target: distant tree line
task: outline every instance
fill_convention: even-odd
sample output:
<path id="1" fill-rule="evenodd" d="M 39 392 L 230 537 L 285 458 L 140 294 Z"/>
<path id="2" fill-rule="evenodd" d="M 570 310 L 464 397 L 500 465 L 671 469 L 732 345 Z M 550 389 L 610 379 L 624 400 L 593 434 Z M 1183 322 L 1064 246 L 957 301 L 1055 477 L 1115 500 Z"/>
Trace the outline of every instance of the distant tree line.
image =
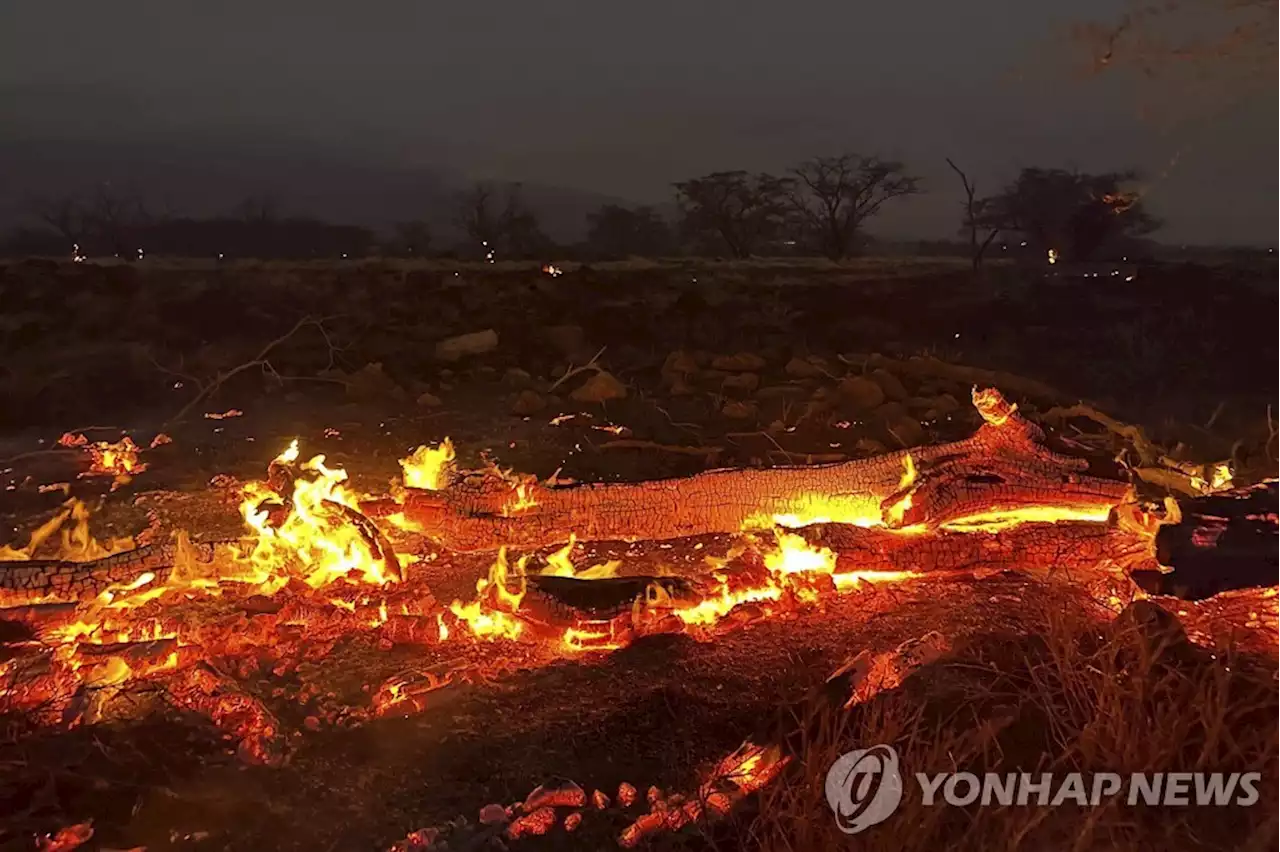
<path id="1" fill-rule="evenodd" d="M 584 242 L 573 246 L 555 245 L 516 183 L 478 182 L 453 197 L 450 223 L 461 239 L 452 246 L 440 244 L 425 219 L 398 223 L 382 236 L 365 227 L 327 223 L 313 218 L 281 215 L 270 198 L 250 198 L 225 215 L 203 218 L 153 212 L 138 193 L 103 184 L 85 195 L 30 199 L 29 209 L 38 227 L 17 228 L 4 239 L 5 254 L 112 256 L 131 259 L 147 255 L 232 258 L 441 257 L 496 260 L 566 257 L 609 259 L 687 255 L 744 258 L 755 256 L 808 255 L 840 260 L 864 253 L 873 242 L 867 227 L 890 202 L 923 192 L 922 184 L 901 162 L 868 155 L 848 153 L 808 159 L 780 174 L 718 171 L 674 183 L 676 216 L 670 222 L 651 206 L 604 205 L 587 216 Z M 1070 261 L 1095 258 L 1156 229 L 1159 223 L 1145 211 L 1134 172 L 1087 173 L 1028 167 L 1000 191 L 984 196 L 961 168 L 948 158 L 947 164 L 959 176 L 964 193 L 959 230 L 975 270 L 980 268 L 993 243 L 1013 240 L 1028 253 Z"/>

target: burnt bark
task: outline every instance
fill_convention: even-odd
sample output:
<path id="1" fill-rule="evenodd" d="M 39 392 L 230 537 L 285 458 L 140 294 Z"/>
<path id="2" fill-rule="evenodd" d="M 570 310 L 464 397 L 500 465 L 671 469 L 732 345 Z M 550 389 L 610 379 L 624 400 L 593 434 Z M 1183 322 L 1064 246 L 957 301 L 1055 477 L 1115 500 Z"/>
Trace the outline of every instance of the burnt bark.
<path id="1" fill-rule="evenodd" d="M 1273 586 L 1277 584 L 1280 560 L 1280 528 L 1277 521 L 1278 498 L 1277 481 L 1270 480 L 1253 486 L 1201 497 L 1179 499 L 1180 521 L 1160 527 L 1156 536 L 1156 557 L 1161 565 L 1172 570 L 1152 575 L 1140 575 L 1137 579 L 1147 591 L 1195 600 L 1209 597 L 1225 590 Z"/>
<path id="2" fill-rule="evenodd" d="M 502 546 L 539 547 L 566 542 L 572 533 L 579 540 L 665 540 L 698 535 L 735 533 L 749 526 L 825 519 L 865 526 L 937 528 L 949 522 L 994 511 L 1008 513 L 1034 505 L 1106 514 L 1106 508 L 1120 502 L 1128 490 L 1127 483 L 1085 475 L 1086 461 L 1054 453 L 1042 446 L 1043 433 L 993 390 L 974 392 L 974 403 L 986 421 L 970 439 L 830 465 L 708 471 L 688 478 L 635 483 L 574 485 L 565 487 L 527 486 L 519 499 L 512 482 L 495 476 L 472 475 L 440 491 L 408 489 L 402 504 L 386 501 L 361 506 L 369 514 L 402 512 L 409 523 L 452 551 L 491 550 Z"/>

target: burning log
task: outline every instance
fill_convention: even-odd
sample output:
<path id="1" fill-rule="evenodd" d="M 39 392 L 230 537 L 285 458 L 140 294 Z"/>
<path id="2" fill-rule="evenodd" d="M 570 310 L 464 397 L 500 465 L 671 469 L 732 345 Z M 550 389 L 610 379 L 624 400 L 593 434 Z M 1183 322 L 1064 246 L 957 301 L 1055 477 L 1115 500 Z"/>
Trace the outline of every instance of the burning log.
<path id="1" fill-rule="evenodd" d="M 677 577 L 628 576 L 597 579 L 584 579 L 551 575 L 530 575 L 526 578 L 532 587 L 551 600 L 578 613 L 596 617 L 611 617 L 629 609 L 636 600 L 644 595 L 655 584 L 673 597 L 688 591 L 688 583 Z"/>
<path id="2" fill-rule="evenodd" d="M 134 676 L 144 677 L 169 669 L 176 669 L 179 665 L 179 649 L 177 640 L 172 638 L 103 644 L 86 642 L 77 644 L 72 661 L 73 666 L 80 671 L 80 679 L 86 686 L 102 686 L 119 684 Z M 188 654 L 199 653 L 199 648 L 186 648 Z"/>
<path id="3" fill-rule="evenodd" d="M 135 589 L 153 583 L 164 584 L 178 559 L 181 545 L 175 542 L 149 545 L 97 559 L 81 562 L 61 560 L 6 561 L 0 574 L 0 605 L 12 607 L 27 604 L 83 601 L 112 590 Z M 213 557 L 213 544 L 191 544 L 202 561 L 211 561 Z"/>
<path id="4" fill-rule="evenodd" d="M 985 422 L 971 438 L 958 442 L 830 465 L 711 471 L 683 479 L 617 484 L 592 484 L 550 487 L 520 481 L 518 492 L 507 477 L 471 476 L 440 490 L 407 489 L 402 505 L 388 500 L 361 507 L 382 514 L 402 513 L 406 524 L 459 551 L 487 550 L 505 546 L 539 547 L 567 542 L 573 534 L 581 540 L 663 540 L 715 533 L 732 533 L 754 526 L 801 526 L 824 521 L 867 527 L 935 529 L 946 524 L 993 523 L 1037 507 L 1041 520 L 1074 519 L 1103 520 L 1128 491 L 1127 483 L 1085 475 L 1088 462 L 1053 453 L 1042 445 L 1043 433 L 993 390 L 974 391 L 974 403 Z"/>
<path id="5" fill-rule="evenodd" d="M 835 575 L 845 574 L 874 576 L 878 572 L 900 572 L 904 567 L 918 573 L 951 572 L 988 576 L 1006 571 L 1018 571 L 1038 575 L 1089 577 L 1108 570 L 1118 573 L 1156 568 L 1151 537 L 1110 524 L 1079 522 L 1030 522 L 1002 528 L 998 525 L 966 532 L 945 528 L 926 534 L 828 524 L 807 528 L 800 533 L 812 544 L 830 549 L 836 554 Z"/>
<path id="6" fill-rule="evenodd" d="M 1277 480 L 1270 480 L 1254 486 L 1178 501 L 1179 519 L 1160 527 L 1156 536 L 1156 555 L 1160 565 L 1172 570 L 1167 573 L 1143 575 L 1140 579 L 1149 591 L 1191 599 L 1207 598 L 1225 590 L 1276 585 L 1277 581 L 1277 564 L 1280 560 L 1280 532 Z"/>
<path id="7" fill-rule="evenodd" d="M 207 663 L 200 662 L 178 672 L 169 680 L 169 695 L 174 702 L 210 718 L 216 726 L 238 740 L 238 755 L 248 763 L 279 765 L 284 756 L 281 725 L 263 704 Z"/>

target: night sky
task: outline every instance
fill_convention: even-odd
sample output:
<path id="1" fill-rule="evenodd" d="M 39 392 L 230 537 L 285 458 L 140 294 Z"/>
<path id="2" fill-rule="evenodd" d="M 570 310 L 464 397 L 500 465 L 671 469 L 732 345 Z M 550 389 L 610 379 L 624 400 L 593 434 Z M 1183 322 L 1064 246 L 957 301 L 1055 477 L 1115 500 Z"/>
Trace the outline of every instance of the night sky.
<path id="1" fill-rule="evenodd" d="M 993 190 L 1027 164 L 1103 170 L 1135 166 L 1151 176 L 1146 197 L 1168 226 L 1158 237 L 1169 242 L 1274 244 L 1277 232 L 1277 95 L 1274 75 L 1249 97 L 1212 85 L 1192 92 L 1177 77 L 1139 84 L 1122 73 L 1088 76 L 1086 47 L 1068 36 L 1072 22 L 1118 15 L 1120 2 L 1038 3 L 1016 0 L 866 3 L 657 0 L 642 3 L 544 2 L 447 3 L 436 0 L 189 2 L 6 0 L 0 8 L 0 133 L 96 141 L 141 139 L 160 132 L 168 138 L 262 137 L 335 151 L 348 160 L 453 169 L 473 176 L 524 180 L 649 202 L 670 201 L 672 181 L 718 169 L 781 169 L 807 156 L 851 150 L 905 159 L 931 192 L 887 211 L 872 229 L 890 237 L 953 237 L 961 190 L 943 161 L 948 155 L 976 176 L 980 190 Z"/>

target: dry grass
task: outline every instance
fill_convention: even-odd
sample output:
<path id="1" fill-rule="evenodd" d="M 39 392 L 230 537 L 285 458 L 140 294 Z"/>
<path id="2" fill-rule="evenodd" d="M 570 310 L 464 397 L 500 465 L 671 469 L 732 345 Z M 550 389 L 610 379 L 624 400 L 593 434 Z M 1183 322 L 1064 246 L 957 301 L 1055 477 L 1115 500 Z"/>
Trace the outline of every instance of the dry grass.
<path id="1" fill-rule="evenodd" d="M 1072 617 L 1047 614 L 1045 635 L 1024 640 L 987 638 L 911 677 L 901 688 L 848 712 L 824 708 L 800 725 L 795 769 L 762 797 L 758 813 L 736 831 L 734 846 L 781 852 L 821 852 L 825 850 L 1030 850 L 1263 849 L 1277 846 L 1277 697 L 1275 660 L 1244 659 L 1231 654 L 1214 656 L 1187 644 L 1179 629 L 1159 630 L 1123 617 L 1102 633 Z M 913 773 L 950 771 L 991 772 L 1262 772 L 1259 803 L 1252 807 L 1130 807 L 1121 794 L 1092 809 L 1069 804 L 1054 807 L 924 807 Z M 883 823 L 852 837 L 839 832 L 824 796 L 826 771 L 842 752 L 877 743 L 892 743 L 899 752 L 906 794 L 898 811 Z"/>

